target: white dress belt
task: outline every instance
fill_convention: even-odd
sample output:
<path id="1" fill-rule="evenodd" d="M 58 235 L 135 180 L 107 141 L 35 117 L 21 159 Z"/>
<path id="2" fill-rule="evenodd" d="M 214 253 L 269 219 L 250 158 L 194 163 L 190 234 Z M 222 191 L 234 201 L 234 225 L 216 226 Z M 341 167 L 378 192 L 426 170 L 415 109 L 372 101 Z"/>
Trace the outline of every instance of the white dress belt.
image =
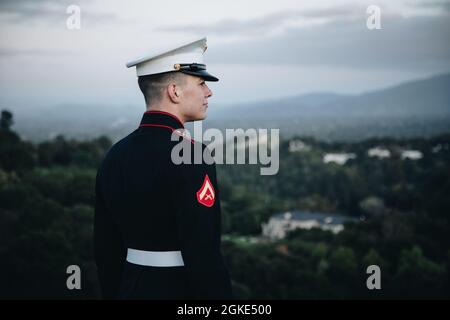
<path id="1" fill-rule="evenodd" d="M 146 251 L 128 248 L 127 252 L 127 256 L 126 260 L 131 263 L 145 266 L 162 267 L 171 267 L 184 266 L 184 262 L 180 251 Z"/>

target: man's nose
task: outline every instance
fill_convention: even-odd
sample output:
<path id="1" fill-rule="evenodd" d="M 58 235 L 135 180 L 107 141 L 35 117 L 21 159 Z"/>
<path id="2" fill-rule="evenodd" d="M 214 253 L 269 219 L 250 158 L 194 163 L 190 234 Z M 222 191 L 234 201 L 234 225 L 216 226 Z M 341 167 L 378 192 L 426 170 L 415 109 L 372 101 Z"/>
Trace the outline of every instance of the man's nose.
<path id="1" fill-rule="evenodd" d="M 207 86 L 206 85 L 207 89 L 207 90 L 206 94 L 207 98 L 211 97 L 213 94 L 209 87 Z"/>

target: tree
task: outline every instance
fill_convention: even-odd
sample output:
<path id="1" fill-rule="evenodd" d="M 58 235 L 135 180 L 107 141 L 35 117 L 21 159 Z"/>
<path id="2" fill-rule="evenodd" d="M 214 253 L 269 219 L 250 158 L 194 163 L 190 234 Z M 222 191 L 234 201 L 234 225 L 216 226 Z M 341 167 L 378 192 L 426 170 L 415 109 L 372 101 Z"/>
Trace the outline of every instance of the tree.
<path id="1" fill-rule="evenodd" d="M 10 111 L 4 110 L 3 109 L 1 113 L 0 124 L 0 129 L 8 131 L 10 130 L 10 128 L 14 122 L 13 121 L 13 115 Z"/>
<path id="2" fill-rule="evenodd" d="M 444 264 L 433 261 L 423 255 L 422 249 L 418 246 L 413 246 L 412 248 L 401 252 L 395 281 L 398 285 L 396 288 L 403 297 L 414 298 L 435 298 L 443 295 L 445 291 L 445 280 L 447 276 L 447 271 Z"/>
<path id="3" fill-rule="evenodd" d="M 22 141 L 18 134 L 8 128 L 12 122 L 12 115 L 8 112 L 2 111 L 0 134 L 0 168 L 1 168 L 7 171 L 19 171 L 24 169 L 28 169 L 33 167 L 36 161 L 35 148 L 30 142 Z"/>

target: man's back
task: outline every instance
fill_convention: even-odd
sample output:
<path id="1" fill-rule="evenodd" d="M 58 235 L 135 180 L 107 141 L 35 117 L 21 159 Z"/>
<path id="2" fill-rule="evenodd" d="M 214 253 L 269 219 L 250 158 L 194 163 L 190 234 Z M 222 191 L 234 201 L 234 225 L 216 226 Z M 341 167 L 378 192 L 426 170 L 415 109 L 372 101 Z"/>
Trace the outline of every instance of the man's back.
<path id="1" fill-rule="evenodd" d="M 172 132 L 184 127 L 182 123 L 172 115 L 161 112 L 146 112 L 139 128 L 111 148 L 98 172 L 96 190 L 95 247 L 100 281 L 105 297 L 165 299 L 204 298 L 231 298 L 231 284 L 220 251 L 220 203 L 214 165 L 200 164 L 189 164 L 175 165 L 171 158 L 172 149 L 179 141 L 171 141 Z M 167 264 L 163 266 L 143 265 L 139 262 L 130 263 L 136 255 L 142 257 L 142 251 L 148 257 L 149 251 L 156 259 L 171 260 L 175 252 L 181 252 L 181 264 Z M 199 191 L 203 189 L 202 197 L 209 198 L 206 202 L 199 198 Z M 194 144 L 184 139 L 183 143 L 194 149 Z M 205 182 L 210 185 L 210 190 L 205 190 Z"/>

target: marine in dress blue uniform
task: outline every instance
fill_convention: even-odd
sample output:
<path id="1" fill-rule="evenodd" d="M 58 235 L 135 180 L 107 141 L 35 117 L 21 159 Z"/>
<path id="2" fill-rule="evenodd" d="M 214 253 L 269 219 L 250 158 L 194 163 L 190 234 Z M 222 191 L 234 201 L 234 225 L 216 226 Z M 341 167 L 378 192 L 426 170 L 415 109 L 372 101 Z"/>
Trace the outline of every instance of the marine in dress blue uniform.
<path id="1" fill-rule="evenodd" d="M 143 116 L 138 128 L 111 148 L 107 154 L 98 171 L 96 183 L 96 206 L 94 232 L 95 255 L 99 279 L 104 299 L 229 299 L 233 297 L 229 275 L 221 254 L 221 218 L 220 193 L 217 181 L 215 164 L 204 160 L 199 164 L 193 161 L 196 145 L 203 151 L 206 147 L 183 136 L 184 123 L 175 114 L 161 110 L 148 110 Z M 167 72 L 179 72 L 209 81 L 219 80 L 208 73 L 202 59 L 206 46 L 206 39 L 202 39 L 183 46 L 132 62 L 128 66 L 137 66 L 138 77 Z M 191 148 L 191 164 L 175 164 L 172 160 L 172 149 L 179 143 L 183 143 L 186 151 Z M 174 133 L 178 138 L 173 140 Z"/>

